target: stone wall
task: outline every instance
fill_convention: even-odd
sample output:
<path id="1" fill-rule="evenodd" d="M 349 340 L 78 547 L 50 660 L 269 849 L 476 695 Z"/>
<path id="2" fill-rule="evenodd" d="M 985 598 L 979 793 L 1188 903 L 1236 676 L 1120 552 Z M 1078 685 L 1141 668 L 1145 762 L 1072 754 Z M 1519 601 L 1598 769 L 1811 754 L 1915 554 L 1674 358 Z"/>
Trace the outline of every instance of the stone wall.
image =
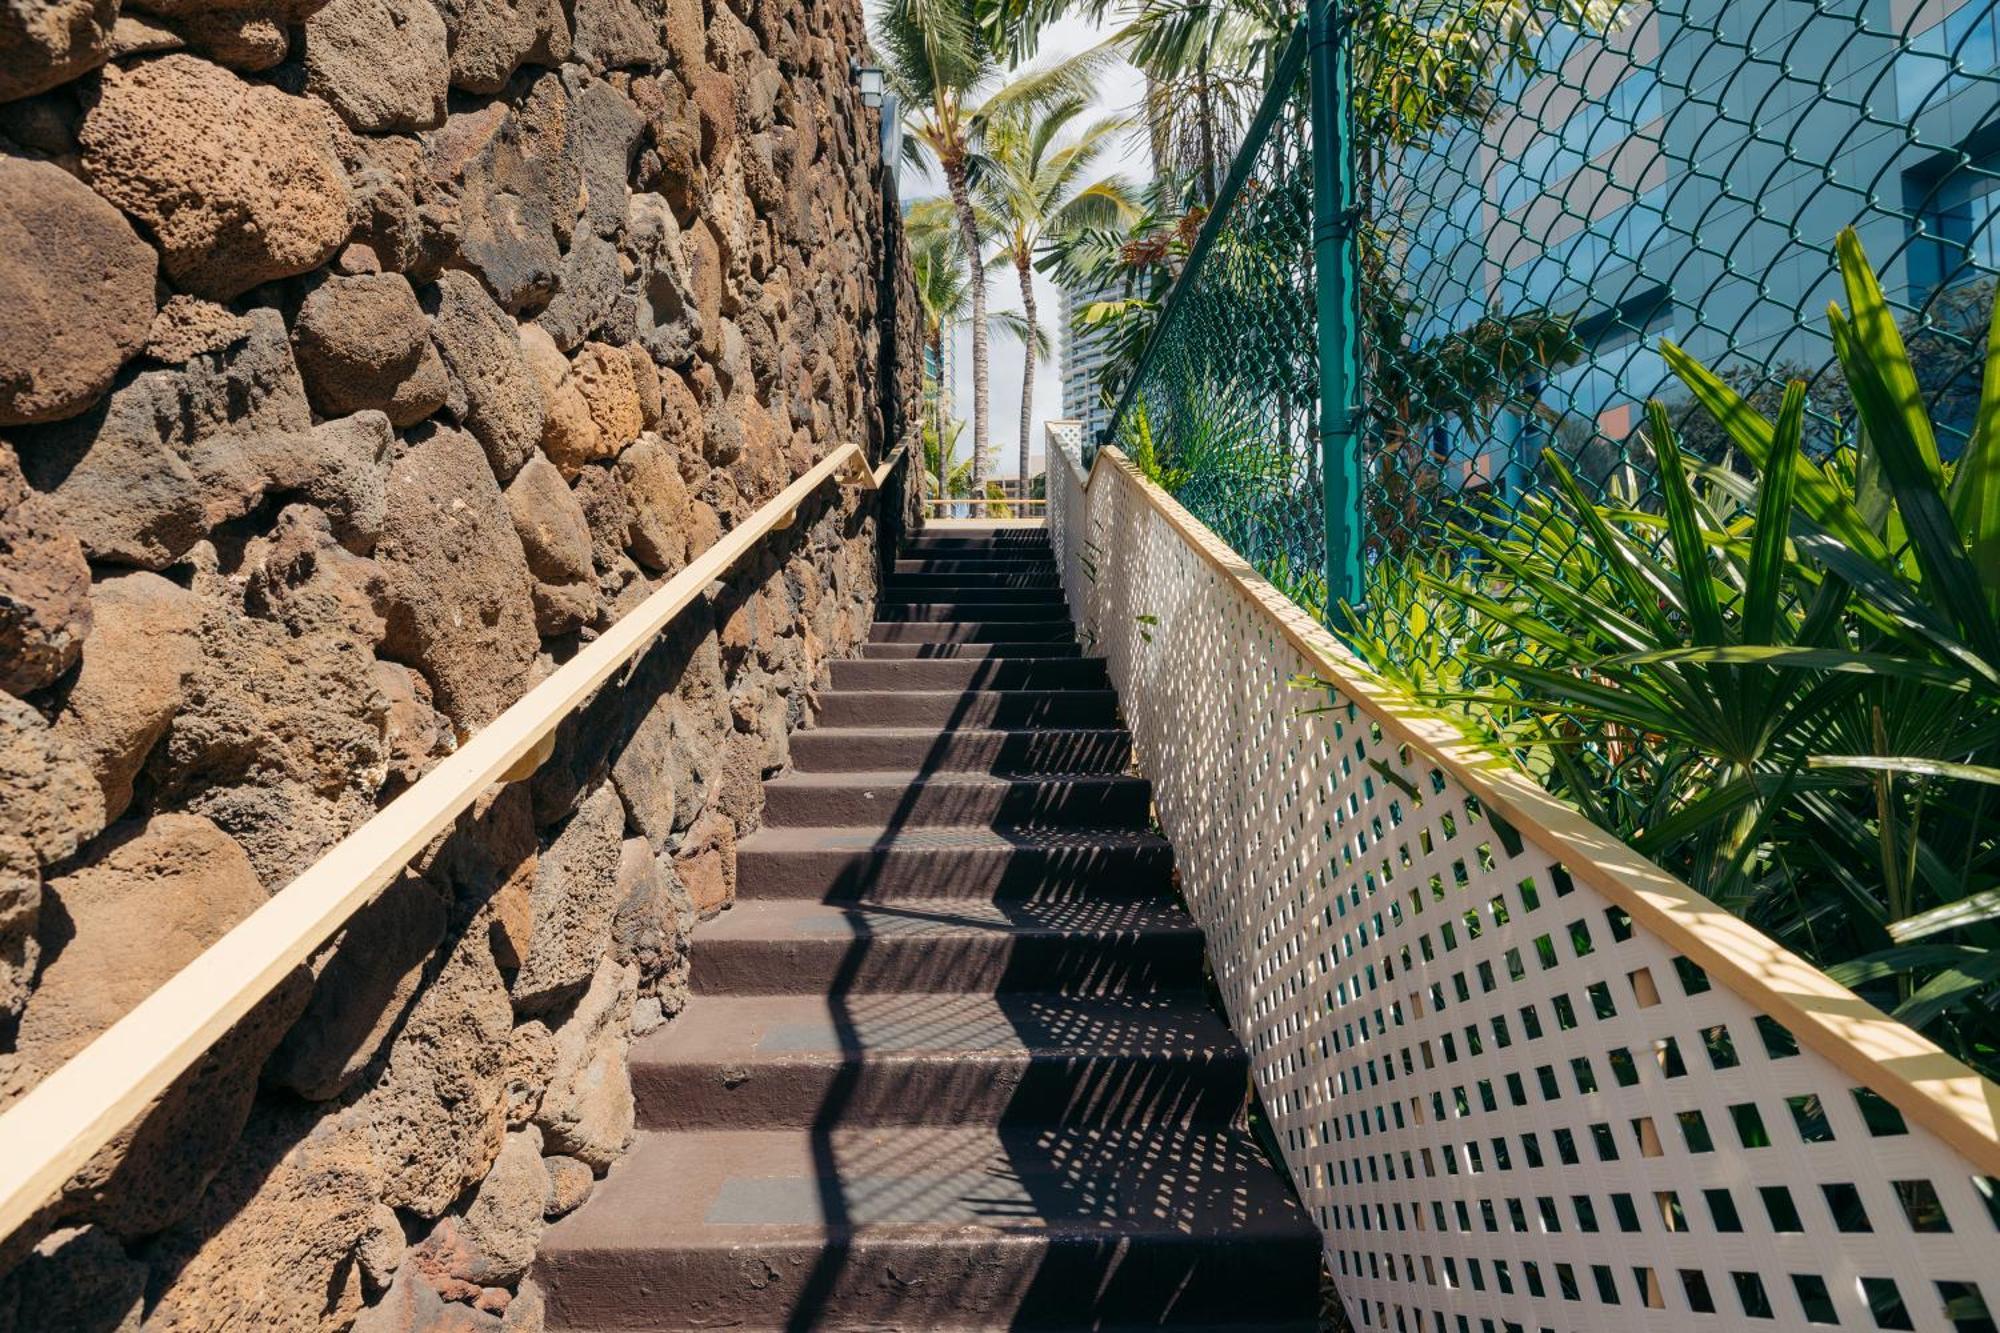
<path id="1" fill-rule="evenodd" d="M 884 457 L 917 365 L 913 302 L 883 206 L 877 123 L 850 83 L 864 31 L 855 0 L 125 0 L 0 0 L 0 1107 L 17 1097 L 814 461 L 851 440 Z M 633 1133 L 627 1046 L 680 1009 L 693 924 L 731 901 L 735 853 L 831 659 L 865 635 L 877 582 L 878 538 L 910 514 L 893 500 L 830 487 L 560 730 L 555 755 L 528 781 L 494 789 L 79 1176 L 38 1224 L 0 1243 L 0 1330 L 539 1329 L 540 1301 L 526 1272 L 545 1220 L 578 1205 Z"/>

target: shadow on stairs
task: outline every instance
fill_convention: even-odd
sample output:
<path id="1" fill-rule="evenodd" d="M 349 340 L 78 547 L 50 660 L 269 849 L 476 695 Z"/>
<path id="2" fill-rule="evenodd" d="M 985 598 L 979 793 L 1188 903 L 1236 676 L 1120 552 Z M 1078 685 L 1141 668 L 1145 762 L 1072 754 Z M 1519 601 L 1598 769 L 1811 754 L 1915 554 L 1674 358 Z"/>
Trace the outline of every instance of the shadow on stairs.
<path id="1" fill-rule="evenodd" d="M 538 1266 L 553 1330 L 757 1330 L 1194 1329 L 1303 1333 L 1316 1328 L 1321 1242 L 1284 1181 L 1242 1126 L 1248 1058 L 1204 994 L 1201 935 L 1171 893 L 1171 848 L 1149 830 L 1149 784 L 1126 773 L 1131 750 L 1102 661 L 1079 654 L 1043 531 L 998 527 L 923 536 L 900 554 L 862 657 L 836 663 L 817 727 L 793 738 L 795 770 L 766 783 L 766 826 L 740 847 L 738 904 L 699 932 L 687 1011 L 633 1049 L 641 1138 L 583 1208 L 548 1231 Z"/>

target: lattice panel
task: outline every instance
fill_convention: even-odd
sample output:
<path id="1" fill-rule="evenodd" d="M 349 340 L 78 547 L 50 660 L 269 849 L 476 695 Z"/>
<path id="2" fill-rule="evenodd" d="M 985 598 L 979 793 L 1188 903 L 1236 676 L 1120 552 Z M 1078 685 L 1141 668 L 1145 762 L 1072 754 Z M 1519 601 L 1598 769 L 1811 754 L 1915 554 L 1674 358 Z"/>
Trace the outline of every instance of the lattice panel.
<path id="1" fill-rule="evenodd" d="M 1284 636 L 1270 610 L 1204 558 L 1121 469 L 1102 465 L 1086 494 L 1068 467 L 1050 491 L 1058 548 L 1089 553 L 1064 567 L 1072 607 L 1109 664 L 1217 977 L 1302 1197 L 1324 1231 L 1333 1278 L 1356 1328 L 1389 1330 L 1850 1329 L 1991 1330 L 2000 1304 L 2000 1183 L 1753 1007 L 1719 974 L 1704 974 L 1534 843 L 1494 820 L 1453 776 L 1386 734 L 1359 704 L 1293 683 L 1319 666 Z"/>

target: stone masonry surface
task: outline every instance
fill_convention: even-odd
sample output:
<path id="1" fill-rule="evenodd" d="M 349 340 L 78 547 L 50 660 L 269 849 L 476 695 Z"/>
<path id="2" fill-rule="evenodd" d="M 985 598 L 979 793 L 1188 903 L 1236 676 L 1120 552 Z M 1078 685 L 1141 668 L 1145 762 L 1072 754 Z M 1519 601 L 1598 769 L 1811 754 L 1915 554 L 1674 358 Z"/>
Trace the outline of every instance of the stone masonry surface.
<path id="1" fill-rule="evenodd" d="M 885 208 L 877 120 L 851 86 L 865 34 L 854 0 L 0 0 L 0 1110 L 10 1104 L 674 573 L 840 444 L 887 456 L 917 362 L 908 281 Z M 908 497 L 828 488 L 561 727 L 554 754 L 531 780 L 493 789 L 77 1176 L 34 1225 L 0 1241 L 0 1333 L 249 1330 L 539 1333 L 545 1300 L 530 1271 L 546 1223 L 578 1208 L 634 1136 L 631 1041 L 673 1019 L 686 1001 L 692 926 L 732 902 L 738 853 L 834 659 L 867 637 L 878 588 L 878 539 L 908 522 Z"/>

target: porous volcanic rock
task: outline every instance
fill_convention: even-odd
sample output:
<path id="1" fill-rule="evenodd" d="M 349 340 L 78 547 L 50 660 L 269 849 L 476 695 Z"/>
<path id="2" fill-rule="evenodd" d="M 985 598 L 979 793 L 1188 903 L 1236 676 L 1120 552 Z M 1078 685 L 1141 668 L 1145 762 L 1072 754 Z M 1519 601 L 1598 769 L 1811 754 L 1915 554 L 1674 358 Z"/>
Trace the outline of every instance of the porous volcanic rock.
<path id="1" fill-rule="evenodd" d="M 386 655 L 420 668 L 432 683 L 438 707 L 464 735 L 475 731 L 520 697 L 529 682 L 536 644 L 531 576 L 500 489 L 476 440 L 457 430 L 438 429 L 393 464 L 390 476 L 387 516 L 376 556 L 389 575 L 390 595 Z"/>
<path id="2" fill-rule="evenodd" d="M 99 1227 L 63 1228 L 50 1232 L 16 1268 L 0 1280 L 0 1328 L 12 1333 L 46 1329 L 52 1333 L 138 1333 L 146 1292 L 147 1266 L 127 1256 L 125 1248 Z"/>
<path id="3" fill-rule="evenodd" d="M 537 1127 L 530 1125 L 509 1134 L 499 1155 L 462 1214 L 447 1217 L 410 1258 L 421 1270 L 442 1284 L 456 1282 L 482 1287 L 511 1285 L 527 1273 L 542 1234 L 550 1180 L 541 1155 L 543 1135 Z"/>
<path id="4" fill-rule="evenodd" d="M 592 562 L 591 536 L 583 511 L 558 469 L 537 451 L 506 490 L 506 501 L 534 580 L 533 594 L 537 629 L 544 637 L 566 633 L 594 619 L 598 608 L 598 590 Z"/>
<path id="5" fill-rule="evenodd" d="M 166 275 L 179 287 L 198 296 L 224 301 L 261 282 L 310 270 L 329 258 L 349 233 L 349 193 L 346 175 L 334 151 L 332 127 L 319 104 L 252 83 L 198 57 L 176 53 L 142 63 L 129 70 L 109 65 L 87 102 L 79 132 L 84 176 L 97 192 L 148 227 L 160 247 Z"/>
<path id="6" fill-rule="evenodd" d="M 243 341 L 252 332 L 249 321 L 231 312 L 226 306 L 178 292 L 169 298 L 158 310 L 149 329 L 144 350 L 150 359 L 173 365 L 179 365 L 202 353 L 222 351 Z"/>
<path id="7" fill-rule="evenodd" d="M 541 386 L 546 407 L 541 443 L 543 451 L 567 477 L 574 477 L 584 464 L 617 451 L 615 445 L 607 445 L 595 422 L 590 405 L 575 376 L 570 373 L 570 364 L 548 333 L 538 325 L 522 325 L 519 336 L 527 364 Z"/>
<path id="8" fill-rule="evenodd" d="M 435 888 L 416 876 L 404 874 L 349 920 L 315 965 L 315 986 L 306 1010 L 278 1046 L 264 1072 L 265 1081 L 293 1090 L 310 1101 L 325 1101 L 340 1096 L 360 1074 L 407 1011 L 424 976 L 426 964 L 446 931 L 446 907 Z"/>
<path id="9" fill-rule="evenodd" d="M 44 1075 L 123 1015 L 267 898 L 244 850 L 207 819 L 192 815 L 160 814 L 143 823 L 122 825 L 78 869 L 48 882 L 42 916 L 44 965 L 19 1027 L 19 1049 L 26 1066 Z M 129 1238 L 157 1232 L 185 1213 L 240 1134 L 255 1096 L 258 1069 L 305 999 L 303 978 L 294 972 L 194 1063 L 153 1105 L 92 1158 L 65 1188 L 65 1211 Z"/>
<path id="10" fill-rule="evenodd" d="M 9 0 L 0 6 L 0 103 L 26 97 L 63 84 L 103 64 L 109 55 L 112 29 L 118 16 L 118 0 Z"/>
<path id="11" fill-rule="evenodd" d="M 635 1105 L 628 1063 L 632 1013 L 637 993 L 637 967 L 605 959 L 598 964 L 585 994 L 555 1034 L 556 1061 L 537 1119 L 549 1150 L 579 1159 L 596 1170 L 608 1169 L 629 1143 L 635 1126 Z"/>
<path id="12" fill-rule="evenodd" d="M 652 571 L 668 573 L 676 572 L 688 561 L 688 526 L 690 498 L 676 460 L 659 436 L 647 433 L 619 456 L 616 467 L 630 516 L 629 547 L 635 559 Z"/>
<path id="13" fill-rule="evenodd" d="M 365 1296 L 358 1254 L 377 1225 L 376 1191 L 382 1168 L 366 1130 L 353 1116 L 318 1116 L 314 1109 L 294 1104 L 262 1106 L 189 1217 L 152 1245 L 166 1282 L 146 1322 L 148 1333 L 233 1333 L 244 1328 L 319 1330 L 343 1329 L 359 1313 Z"/>
<path id="14" fill-rule="evenodd" d="M 596 428 L 601 453 L 610 457 L 638 438 L 645 424 L 630 358 L 619 348 L 593 342 L 585 344 L 570 365 L 571 377 L 583 399 Z"/>
<path id="15" fill-rule="evenodd" d="M 467 1185 L 482 1178 L 499 1152 L 506 1127 L 505 1086 L 507 1043 L 513 1019 L 505 987 L 484 931 L 469 930 L 452 944 L 440 971 L 423 990 L 391 1044 L 383 1072 L 355 1104 L 353 1112 L 367 1124 L 383 1172 L 381 1202 L 430 1218 L 443 1213 Z"/>
<path id="16" fill-rule="evenodd" d="M 371 133 L 431 128 L 443 122 L 450 77 L 446 23 L 429 0 L 331 0 L 304 22 L 304 57 L 309 91 L 326 99 L 356 132 Z"/>
<path id="17" fill-rule="evenodd" d="M 0 693 L 0 839 L 19 838 L 26 842 L 40 864 L 47 865 L 67 857 L 105 826 L 103 795 L 92 772 L 88 755 L 71 736 L 57 734 L 37 710 L 11 694 Z"/>
<path id="18" fill-rule="evenodd" d="M 613 917 L 618 907 L 618 863 L 625 811 L 608 781 L 587 796 L 573 817 L 541 857 L 532 887 L 534 922 L 529 951 L 513 981 L 512 992 L 518 1009 L 537 1014 L 581 991 L 610 943 Z"/>
<path id="19" fill-rule="evenodd" d="M 0 442 L 0 689 L 22 696 L 48 685 L 76 662 L 92 624 L 90 574 L 80 543 L 61 523 L 58 508 L 50 498 L 28 488 L 13 451 Z"/>
<path id="20" fill-rule="evenodd" d="M 27 999 L 40 956 L 40 945 L 36 936 L 41 900 L 41 880 L 36 856 L 26 840 L 16 835 L 0 836 L 0 1025 L 10 1031 Z"/>
<path id="21" fill-rule="evenodd" d="M 152 749 L 186 700 L 187 688 L 201 663 L 201 602 L 195 594 L 152 572 L 137 571 L 104 579 L 94 589 L 95 621 L 83 647 L 83 664 L 56 724 L 57 733 L 73 741 L 87 756 L 101 786 L 107 819 L 117 820 L 131 803 L 133 782 Z"/>
<path id="22" fill-rule="evenodd" d="M 406 428 L 444 406 L 448 390 L 445 368 L 429 336 L 429 324 L 406 277 L 396 272 L 329 278 L 302 303 L 293 331 L 296 360 L 313 405 L 324 415 L 337 416 L 372 409 L 383 411 L 393 426 Z"/>
<path id="23" fill-rule="evenodd" d="M 123 215 L 71 175 L 52 164 L 0 153 L 0 309 L 8 313 L 0 323 L 0 427 L 54 420 L 79 413 L 107 389 L 121 366 L 144 345 L 154 314 L 155 252 L 139 238 Z M 0 72 L 9 67 L 9 59 L 0 48 Z M 0 5 L 0 16 L 14 11 L 15 4 Z"/>
<path id="24" fill-rule="evenodd" d="M 28 483 L 53 496 L 67 527 L 76 534 L 89 558 L 101 562 L 161 570 L 185 554 L 212 526 L 248 513 L 271 487 L 292 488 L 320 470 L 324 463 L 312 441 L 310 410 L 280 313 L 266 307 L 249 315 L 250 334 L 237 345 L 193 357 L 183 369 L 140 372 L 83 415 L 51 425 L 20 429 L 13 436 Z"/>
<path id="25" fill-rule="evenodd" d="M 529 367 L 516 325 L 471 274 L 454 270 L 440 274 L 433 294 L 426 302 L 432 313 L 431 336 L 452 379 L 456 395 L 463 399 L 462 418 L 465 428 L 482 444 L 496 476 L 503 482 L 512 480 L 542 439 L 544 420 L 543 388 Z"/>

